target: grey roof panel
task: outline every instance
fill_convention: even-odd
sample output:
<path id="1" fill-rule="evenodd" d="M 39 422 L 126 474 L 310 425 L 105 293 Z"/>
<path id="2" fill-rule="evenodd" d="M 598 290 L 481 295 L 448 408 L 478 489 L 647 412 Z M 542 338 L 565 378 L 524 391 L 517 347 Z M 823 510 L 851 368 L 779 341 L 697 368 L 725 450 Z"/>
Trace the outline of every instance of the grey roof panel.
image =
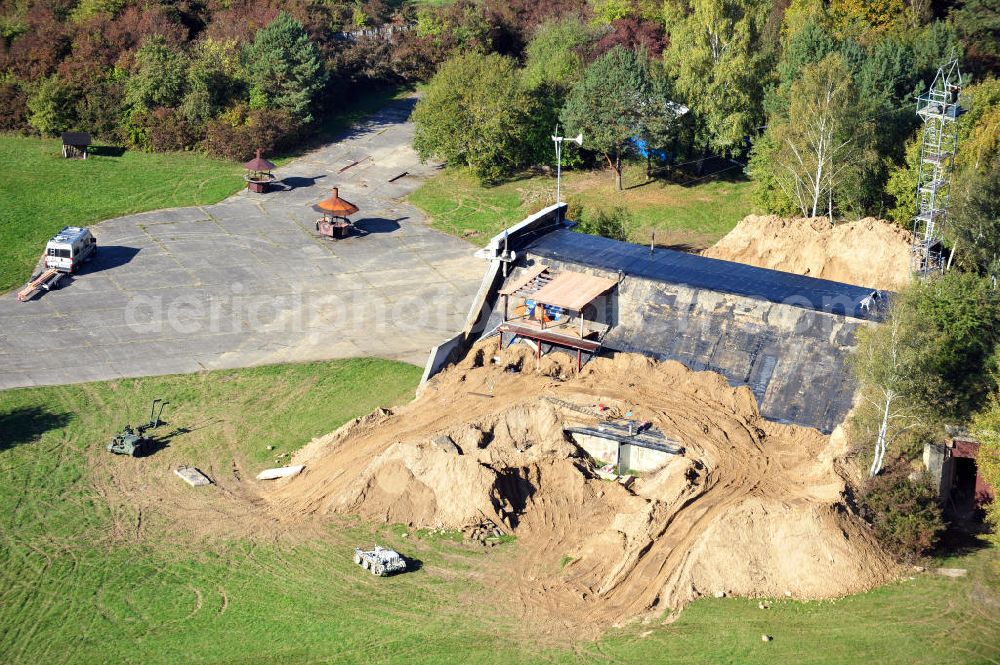
<path id="1" fill-rule="evenodd" d="M 612 272 L 622 271 L 626 274 L 664 282 L 682 284 L 689 287 L 717 291 L 835 314 L 871 320 L 881 320 L 890 294 L 882 291 L 879 305 L 866 310 L 860 303 L 873 293 L 874 289 L 731 262 L 673 250 L 658 248 L 651 253 L 648 247 L 575 232 L 567 229 L 559 229 L 546 234 L 529 245 L 527 251 L 538 256 L 580 264 Z"/>

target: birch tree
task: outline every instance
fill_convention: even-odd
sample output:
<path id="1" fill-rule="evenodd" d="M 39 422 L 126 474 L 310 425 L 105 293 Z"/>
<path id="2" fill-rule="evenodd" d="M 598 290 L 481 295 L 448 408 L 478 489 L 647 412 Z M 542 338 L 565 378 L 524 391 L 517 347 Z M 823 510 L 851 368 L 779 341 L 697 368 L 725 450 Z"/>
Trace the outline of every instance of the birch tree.
<path id="1" fill-rule="evenodd" d="M 775 150 L 773 167 L 776 183 L 795 204 L 803 217 L 829 216 L 832 220 L 840 189 L 861 175 L 871 154 L 866 145 L 866 127 L 859 117 L 851 75 L 840 55 L 835 53 L 827 56 L 820 62 L 805 68 L 801 77 L 792 87 L 788 119 L 772 125 Z"/>
<path id="2" fill-rule="evenodd" d="M 861 402 L 855 415 L 855 424 L 861 426 L 864 438 L 873 439 L 872 461 L 868 471 L 869 477 L 875 477 L 883 468 L 887 450 L 892 443 L 919 423 L 917 411 L 908 404 L 909 384 L 912 379 L 916 355 L 906 334 L 902 313 L 897 310 L 881 328 L 870 328 L 859 331 L 859 346 L 853 359 L 855 372 L 859 380 Z"/>

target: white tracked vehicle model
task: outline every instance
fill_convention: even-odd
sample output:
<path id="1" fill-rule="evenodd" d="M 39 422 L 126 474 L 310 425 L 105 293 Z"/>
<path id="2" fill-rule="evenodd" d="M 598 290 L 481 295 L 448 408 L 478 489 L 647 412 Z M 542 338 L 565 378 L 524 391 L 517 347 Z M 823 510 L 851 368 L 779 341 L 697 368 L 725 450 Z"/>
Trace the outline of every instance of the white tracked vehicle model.
<path id="1" fill-rule="evenodd" d="M 377 576 L 384 576 L 407 569 L 406 563 L 400 554 L 391 549 L 375 545 L 373 550 L 364 550 L 355 547 L 354 562 Z"/>

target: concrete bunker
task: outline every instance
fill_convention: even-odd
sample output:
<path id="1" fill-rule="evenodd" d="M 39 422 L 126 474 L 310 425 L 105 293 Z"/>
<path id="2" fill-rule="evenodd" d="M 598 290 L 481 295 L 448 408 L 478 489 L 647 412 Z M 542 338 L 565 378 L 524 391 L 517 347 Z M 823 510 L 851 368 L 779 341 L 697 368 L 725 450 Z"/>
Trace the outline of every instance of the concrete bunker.
<path id="1" fill-rule="evenodd" d="M 592 349 L 577 349 L 581 362 L 601 352 L 636 352 L 660 360 L 675 359 L 691 369 L 714 371 L 724 376 L 731 385 L 747 385 L 753 393 L 764 416 L 770 420 L 809 426 L 828 434 L 841 422 L 852 405 L 855 385 L 847 363 L 858 328 L 883 319 L 891 293 L 659 248 L 653 248 L 572 232 L 573 223 L 565 219 L 566 204 L 558 204 L 543 210 L 496 236 L 477 256 L 490 261 L 463 332 L 434 349 L 427 363 L 425 380 L 459 357 L 477 340 L 516 332 L 509 321 L 511 297 L 546 273 L 569 272 L 588 275 L 614 284 L 588 303 L 588 317 L 601 323 L 599 344 Z M 539 355 L 565 347 L 548 340 L 536 340 Z"/>

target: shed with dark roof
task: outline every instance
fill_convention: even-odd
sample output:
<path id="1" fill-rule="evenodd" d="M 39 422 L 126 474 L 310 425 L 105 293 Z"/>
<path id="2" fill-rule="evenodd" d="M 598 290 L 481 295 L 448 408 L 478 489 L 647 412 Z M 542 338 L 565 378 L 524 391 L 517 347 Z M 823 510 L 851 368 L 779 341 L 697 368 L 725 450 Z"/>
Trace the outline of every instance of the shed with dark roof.
<path id="1" fill-rule="evenodd" d="M 81 158 L 86 159 L 88 146 L 93 142 L 90 134 L 85 132 L 63 132 L 61 135 L 63 156 L 66 158 Z"/>

